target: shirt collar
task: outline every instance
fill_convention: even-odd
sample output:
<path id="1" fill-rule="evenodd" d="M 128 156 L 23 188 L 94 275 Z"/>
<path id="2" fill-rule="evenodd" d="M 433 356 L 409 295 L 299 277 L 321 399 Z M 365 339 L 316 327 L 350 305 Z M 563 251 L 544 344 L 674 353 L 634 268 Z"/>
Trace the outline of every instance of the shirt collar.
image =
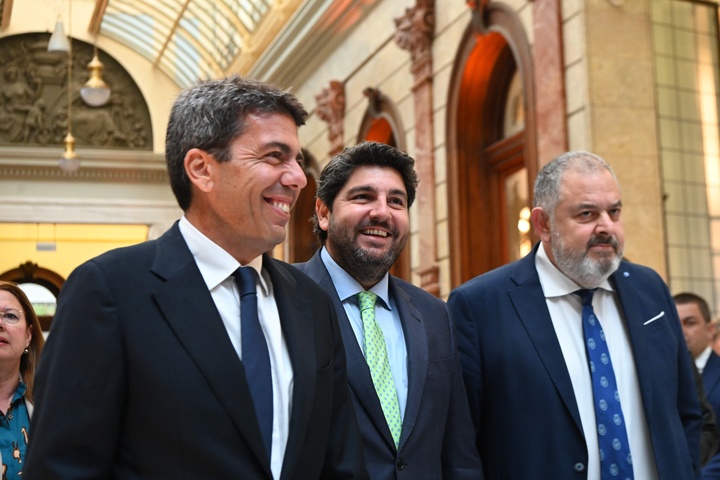
<path id="1" fill-rule="evenodd" d="M 233 274 L 241 265 L 236 259 L 206 236 L 183 216 L 179 222 L 179 229 L 188 246 L 192 255 L 210 292 Z M 262 273 L 262 255 L 257 257 L 244 266 L 250 266 L 257 271 L 263 293 L 267 296 L 269 289 Z"/>
<path id="2" fill-rule="evenodd" d="M 321 258 L 327 269 L 330 275 L 341 302 L 345 302 L 365 289 L 360 284 L 333 259 L 325 247 L 321 248 Z M 369 290 L 374 293 L 384 302 L 385 306 L 388 310 L 392 310 L 389 298 L 389 275 L 386 273 L 380 281 Z"/>
<path id="3" fill-rule="evenodd" d="M 698 356 L 695 360 L 696 366 L 701 373 L 704 368 L 705 367 L 710 356 L 712 351 L 710 344 Z"/>
<path id="4" fill-rule="evenodd" d="M 535 259 L 535 264 L 543 291 L 546 298 L 559 297 L 571 294 L 582 288 L 575 282 L 558 269 L 551 261 L 547 255 L 543 242 L 538 247 Z M 597 288 L 609 291 L 613 291 L 613 287 L 606 278 Z"/>

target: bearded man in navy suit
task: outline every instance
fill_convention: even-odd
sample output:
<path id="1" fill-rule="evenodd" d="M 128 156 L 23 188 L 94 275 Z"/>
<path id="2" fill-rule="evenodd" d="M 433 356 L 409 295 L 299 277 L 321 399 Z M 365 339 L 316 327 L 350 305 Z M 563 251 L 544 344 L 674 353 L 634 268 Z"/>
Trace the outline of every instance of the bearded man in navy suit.
<path id="1" fill-rule="evenodd" d="M 473 446 L 472 430 L 454 333 L 445 303 L 423 290 L 389 274 L 389 270 L 405 245 L 409 232 L 408 211 L 414 200 L 418 182 L 413 159 L 403 152 L 385 144 L 366 142 L 347 149 L 332 159 L 322 172 L 318 184 L 315 217 L 315 231 L 323 246 L 310 261 L 297 266 L 321 285 L 331 295 L 337 312 L 347 354 L 349 387 L 360 426 L 368 469 L 373 480 L 458 479 L 477 480 L 482 478 L 478 456 Z M 377 372 L 370 369 L 375 350 L 369 346 L 371 333 L 367 330 L 373 322 L 378 324 L 389 377 L 384 390 L 376 385 Z M 375 297 L 374 321 L 361 313 L 361 294 Z"/>
<path id="2" fill-rule="evenodd" d="M 691 367 L 674 304 L 665 283 L 653 270 L 622 260 L 624 242 L 620 186 L 611 168 L 602 158 L 587 152 L 567 152 L 541 168 L 535 183 L 532 223 L 541 241 L 528 256 L 471 280 L 452 291 L 448 303 L 458 329 L 458 341 L 476 437 L 486 480 L 550 479 L 555 480 L 630 478 L 637 480 L 670 480 L 695 478 L 699 471 L 699 442 L 701 418 Z M 614 371 L 614 424 L 623 426 L 626 438 L 614 437 L 617 441 L 603 451 L 607 426 L 595 420 L 609 407 L 606 400 L 597 401 L 594 375 L 599 365 L 587 361 L 601 338 L 608 351 L 600 360 Z M 616 447 L 630 450 L 619 459 L 630 472 L 622 477 L 611 477 L 618 465 L 604 463 Z M 596 325 L 597 318 L 604 332 L 585 340 L 586 324 Z M 598 385 L 606 389 L 608 376 L 601 377 Z"/>
<path id="3" fill-rule="evenodd" d="M 326 293 L 298 270 L 267 255 L 284 238 L 290 210 L 306 183 L 297 131 L 307 113 L 292 94 L 262 83 L 234 76 L 200 83 L 181 93 L 173 105 L 167 132 L 166 155 L 171 185 L 185 216 L 157 240 L 106 253 L 76 268 L 63 288 L 51 332 L 36 377 L 37 401 L 25 474 L 28 479 L 344 479 L 367 478 L 357 424 L 347 392 L 345 356 L 334 308 Z M 250 365 L 260 359 L 261 347 L 268 361 L 254 378 Z M 267 403 L 253 400 L 256 385 L 266 385 Z M 249 319 L 259 342 L 242 342 Z M 241 266 L 250 278 L 236 284 L 235 273 L 242 277 Z"/>

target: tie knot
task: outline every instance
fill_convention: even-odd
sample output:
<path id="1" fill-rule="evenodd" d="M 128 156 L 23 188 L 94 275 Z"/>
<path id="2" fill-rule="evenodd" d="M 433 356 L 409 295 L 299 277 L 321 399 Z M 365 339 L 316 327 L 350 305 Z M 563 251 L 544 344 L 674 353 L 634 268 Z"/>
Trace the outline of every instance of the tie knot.
<path id="1" fill-rule="evenodd" d="M 233 274 L 235 277 L 236 283 L 241 297 L 251 294 L 256 294 L 256 285 L 257 273 L 255 269 L 251 267 L 239 267 Z"/>
<path id="2" fill-rule="evenodd" d="M 582 305 L 585 307 L 588 306 L 592 306 L 592 301 L 594 294 L 597 289 L 581 289 L 574 292 L 574 294 L 579 295 L 582 301 Z"/>
<path id="3" fill-rule="evenodd" d="M 374 292 L 362 291 L 358 293 L 358 301 L 361 312 L 368 310 L 374 310 L 375 305 L 377 296 Z"/>

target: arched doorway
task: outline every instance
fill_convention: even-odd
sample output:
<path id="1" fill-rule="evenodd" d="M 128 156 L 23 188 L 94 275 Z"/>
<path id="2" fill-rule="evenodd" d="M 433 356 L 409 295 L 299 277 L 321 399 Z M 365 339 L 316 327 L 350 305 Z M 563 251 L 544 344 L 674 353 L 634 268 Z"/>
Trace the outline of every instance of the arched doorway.
<path id="1" fill-rule="evenodd" d="M 451 249 L 451 279 L 453 287 L 476 276 L 520 257 L 529 250 L 531 243 L 529 223 L 530 181 L 537 172 L 533 88 L 530 49 L 520 21 L 512 11 L 497 7 L 486 12 L 489 27 L 485 33 L 477 33 L 471 26 L 466 31 L 454 68 L 448 105 L 448 191 Z"/>
<path id="2" fill-rule="evenodd" d="M 358 138 L 358 143 L 365 141 L 372 141 L 386 144 L 407 152 L 400 115 L 391 100 L 375 88 L 366 88 L 363 92 L 368 99 L 368 105 L 360 127 Z M 390 269 L 390 274 L 408 281 L 411 281 L 411 267 L 410 248 L 409 241 Z"/>
<path id="3" fill-rule="evenodd" d="M 15 268 L 0 274 L 0 280 L 8 281 L 20 284 L 34 284 L 51 293 L 57 299 L 65 279 L 55 272 L 28 261 Z M 54 311 L 45 312 L 40 309 L 35 309 L 43 331 L 48 331 L 52 322 Z M 32 296 L 26 291 L 26 293 L 34 305 Z"/>

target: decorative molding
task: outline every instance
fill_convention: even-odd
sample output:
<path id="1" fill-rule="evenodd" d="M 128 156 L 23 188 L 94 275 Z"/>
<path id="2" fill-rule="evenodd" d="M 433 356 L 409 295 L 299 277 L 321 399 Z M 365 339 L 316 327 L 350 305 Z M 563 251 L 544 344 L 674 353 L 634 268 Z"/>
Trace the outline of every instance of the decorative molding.
<path id="1" fill-rule="evenodd" d="M 435 0 L 416 0 L 415 6 L 405 9 L 405 15 L 394 19 L 396 29 L 394 37 L 399 47 L 410 52 L 412 61 L 411 66 L 414 81 L 413 90 L 415 143 L 415 167 L 420 181 L 425 187 L 418 190 L 416 200 L 416 206 L 418 213 L 418 227 L 419 249 L 421 256 L 415 271 L 420 277 L 420 286 L 433 295 L 439 296 L 439 268 L 437 262 L 436 204 L 435 197 L 436 193 L 434 155 L 434 127 L 432 77 L 433 62 L 432 51 L 435 23 Z"/>
<path id="2" fill-rule="evenodd" d="M 399 47 L 410 52 L 412 61 L 411 70 L 417 83 L 432 77 L 432 53 L 431 49 L 433 40 L 435 25 L 435 11 L 434 0 L 417 0 L 415 6 L 405 10 L 405 15 L 394 19 L 396 28 L 395 35 L 395 40 Z"/>
<path id="3" fill-rule="evenodd" d="M 330 149 L 328 153 L 331 157 L 341 152 L 344 146 L 344 125 L 343 123 L 346 103 L 345 92 L 345 87 L 342 81 L 332 80 L 327 88 L 323 89 L 321 93 L 315 96 L 317 103 L 316 114 L 324 121 L 328 124 L 328 137 L 330 145 Z"/>
<path id="4" fill-rule="evenodd" d="M 379 4 L 381 0 L 314 0 L 303 2 L 289 21 L 251 67 L 248 71 L 248 76 L 287 87 L 301 86 L 331 54 L 336 51 L 337 47 L 368 14 Z"/>
<path id="5" fill-rule="evenodd" d="M 156 224 L 165 225 L 179 218 L 183 214 L 174 199 L 165 201 L 151 200 L 134 201 L 130 200 L 114 200 L 99 198 L 82 198 L 70 199 L 66 197 L 59 198 L 53 197 L 42 198 L 36 197 L 2 197 L 3 207 L 0 211 L 0 222 L 39 223 L 69 223 Z"/>
<path id="6" fill-rule="evenodd" d="M 141 151 L 124 151 L 89 149 L 82 148 L 77 152 L 83 167 L 72 174 L 59 169 L 58 162 L 62 152 L 62 148 L 34 147 L 0 147 L 0 177 L 4 180 L 16 179 L 29 180 L 75 181 L 153 184 L 168 184 L 168 179 L 164 157 L 159 154 Z"/>

